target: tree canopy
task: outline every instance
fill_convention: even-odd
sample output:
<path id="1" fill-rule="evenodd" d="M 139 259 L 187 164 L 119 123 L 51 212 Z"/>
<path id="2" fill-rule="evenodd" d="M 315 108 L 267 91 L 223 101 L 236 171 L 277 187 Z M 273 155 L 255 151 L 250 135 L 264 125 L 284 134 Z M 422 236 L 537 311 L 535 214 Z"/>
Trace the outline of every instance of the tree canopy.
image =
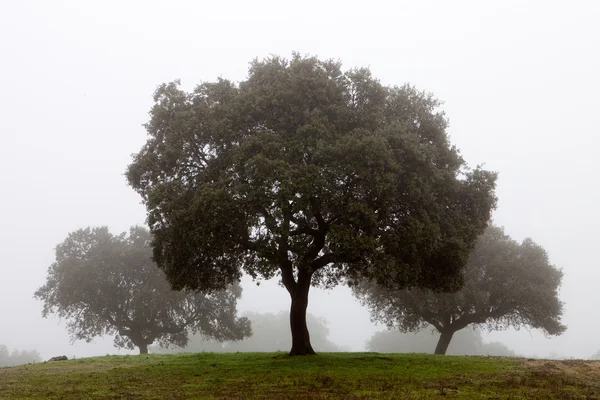
<path id="1" fill-rule="evenodd" d="M 171 353 L 179 351 L 190 352 L 274 352 L 287 350 L 291 344 L 291 339 L 289 333 L 289 316 L 287 312 L 283 311 L 275 314 L 271 313 L 245 312 L 241 314 L 250 320 L 252 328 L 252 336 L 239 341 L 233 341 L 219 342 L 205 338 L 201 335 L 192 335 L 187 345 L 182 349 L 156 349 L 156 352 L 165 353 Z M 326 320 L 307 313 L 307 324 L 311 333 L 311 342 L 316 351 L 331 352 L 345 351 L 328 339 L 329 331 Z"/>
<path id="2" fill-rule="evenodd" d="M 248 319 L 237 317 L 236 305 L 241 293 L 240 285 L 232 285 L 220 291 L 203 292 L 191 291 L 172 291 L 163 271 L 158 268 L 151 258 L 151 236 L 147 229 L 140 227 L 132 227 L 129 232 L 116 235 L 110 233 L 107 227 L 84 228 L 70 233 L 66 239 L 56 247 L 56 260 L 49 268 L 46 284 L 35 292 L 35 297 L 44 302 L 43 315 L 56 314 L 67 321 L 67 326 L 73 340 L 81 339 L 89 342 L 95 337 L 105 335 L 115 335 L 115 346 L 131 349 L 138 347 L 141 353 L 146 353 L 149 345 L 156 341 L 161 345 L 185 346 L 188 339 L 188 332 L 198 332 L 217 340 L 239 340 L 251 334 Z"/>
<path id="3" fill-rule="evenodd" d="M 342 71 L 340 63 L 294 54 L 290 61 L 276 56 L 251 62 L 248 78 L 237 85 L 225 79 L 199 84 L 191 93 L 182 90 L 178 81 L 162 85 L 156 90 L 147 128 L 148 140 L 127 170 L 128 183 L 142 196 L 148 212 L 148 224 L 153 234 L 154 257 L 175 289 L 223 287 L 239 279 L 243 271 L 258 279 L 279 276 L 291 297 L 290 321 L 292 334 L 292 354 L 314 354 L 305 320 L 311 284 L 331 287 L 343 281 L 353 282 L 365 277 L 399 288 L 413 286 L 452 291 L 462 286 L 461 270 L 478 235 L 482 233 L 496 202 L 494 193 L 496 174 L 480 168 L 470 169 L 447 137 L 447 122 L 437 99 L 408 85 L 393 87 L 382 85 L 366 68 Z"/>
<path id="4" fill-rule="evenodd" d="M 441 293 L 429 290 L 415 289 L 390 291 L 369 282 L 364 282 L 354 288 L 354 292 L 369 308 L 373 320 L 383 322 L 390 328 L 396 327 L 403 332 L 415 332 L 430 324 L 441 333 L 435 353 L 444 355 L 454 333 L 470 325 L 480 325 L 492 330 L 526 326 L 542 330 L 549 335 L 560 335 L 567 329 L 561 322 L 563 303 L 559 300 L 558 291 L 564 273 L 550 263 L 545 250 L 529 238 L 519 243 L 509 237 L 501 227 L 490 226 L 478 240 L 464 271 L 465 286 L 457 293 Z"/>

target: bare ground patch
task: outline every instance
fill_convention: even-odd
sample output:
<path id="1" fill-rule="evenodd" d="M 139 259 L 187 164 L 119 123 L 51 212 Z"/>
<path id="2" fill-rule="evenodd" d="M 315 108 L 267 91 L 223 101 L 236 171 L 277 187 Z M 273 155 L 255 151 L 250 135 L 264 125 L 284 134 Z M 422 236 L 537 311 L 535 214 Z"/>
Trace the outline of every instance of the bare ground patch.
<path id="1" fill-rule="evenodd" d="M 576 360 L 546 360 L 528 359 L 520 364 L 524 367 L 539 372 L 561 374 L 573 377 L 586 378 L 597 380 L 600 380 L 600 361 Z"/>

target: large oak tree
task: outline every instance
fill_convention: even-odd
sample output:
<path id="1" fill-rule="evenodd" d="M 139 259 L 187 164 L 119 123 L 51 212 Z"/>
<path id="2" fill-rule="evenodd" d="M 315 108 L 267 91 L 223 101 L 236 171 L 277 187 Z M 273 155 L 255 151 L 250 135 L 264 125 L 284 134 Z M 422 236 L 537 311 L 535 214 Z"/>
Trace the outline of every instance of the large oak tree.
<path id="1" fill-rule="evenodd" d="M 343 72 L 340 63 L 295 55 L 289 61 L 276 56 L 251 63 L 248 79 L 238 84 L 223 79 L 198 85 L 192 92 L 183 91 L 177 81 L 158 87 L 147 127 L 148 140 L 127 170 L 128 183 L 142 196 L 148 211 L 148 224 L 154 235 L 154 257 L 175 289 L 222 287 L 239 279 L 243 271 L 256 278 L 280 277 L 291 298 L 292 355 L 314 354 L 305 320 L 310 284 L 332 287 L 344 280 L 352 281 L 366 277 L 397 287 L 413 286 L 449 290 L 461 287 L 460 272 L 477 236 L 482 233 L 495 205 L 495 174 L 480 168 L 469 169 L 446 135 L 446 120 L 436 99 L 409 86 L 385 87 L 364 68 Z"/>
<path id="2" fill-rule="evenodd" d="M 133 226 L 128 234 L 112 235 L 106 227 L 83 229 L 70 233 L 66 239 L 56 247 L 56 260 L 49 268 L 46 284 L 35 292 L 35 297 L 43 301 L 43 315 L 56 314 L 67 321 L 67 326 L 72 338 L 90 341 L 95 337 L 105 335 L 115 335 L 115 346 L 132 349 L 137 346 L 142 354 L 148 352 L 148 346 L 156 341 L 161 345 L 186 346 L 189 332 L 196 333 L 218 340 L 240 340 L 250 335 L 249 321 L 245 318 L 237 318 L 236 304 L 242 290 L 236 283 L 223 290 L 204 293 L 191 291 L 173 291 L 163 273 L 152 260 L 151 236 L 147 229 Z"/>
<path id="3" fill-rule="evenodd" d="M 416 332 L 429 325 L 433 326 L 440 334 L 434 354 L 445 354 L 454 334 L 470 325 L 480 325 L 492 330 L 525 326 L 540 329 L 549 335 L 559 335 L 567 329 L 561 322 L 563 304 L 559 299 L 558 294 L 563 272 L 551 264 L 545 250 L 530 239 L 519 243 L 509 237 L 501 227 L 490 226 L 478 240 L 464 271 L 465 283 L 463 289 L 455 293 L 439 293 L 431 290 L 417 289 L 391 291 L 369 282 L 365 282 L 353 288 L 356 295 L 369 307 L 373 320 L 386 323 L 389 328 L 397 327 L 404 332 Z"/>

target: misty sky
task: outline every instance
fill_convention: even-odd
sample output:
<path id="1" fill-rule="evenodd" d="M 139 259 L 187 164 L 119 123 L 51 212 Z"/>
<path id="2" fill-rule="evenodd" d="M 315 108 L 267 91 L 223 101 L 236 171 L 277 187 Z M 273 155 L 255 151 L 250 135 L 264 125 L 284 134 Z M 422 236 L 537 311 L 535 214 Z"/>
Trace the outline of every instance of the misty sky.
<path id="1" fill-rule="evenodd" d="M 564 321 L 570 329 L 561 337 L 548 340 L 539 332 L 506 332 L 490 334 L 520 354 L 546 356 L 553 353 L 585 359 L 600 349 L 600 298 L 597 247 L 600 226 L 598 165 L 594 158 L 599 148 L 600 40 L 600 4 L 594 1 L 342 1 L 305 1 L 292 3 L 277 1 L 15 1 L 0 1 L 0 267 L 3 273 L 0 282 L 0 343 L 12 348 L 38 349 L 45 359 L 58 354 L 86 356 L 116 353 L 110 338 L 70 345 L 64 324 L 40 317 L 41 303 L 31 297 L 36 288 L 44 283 L 47 268 L 54 260 L 54 247 L 71 231 L 90 225 L 108 225 L 115 233 L 145 222 L 145 210 L 138 195 L 126 185 L 123 171 L 146 139 L 142 123 L 147 121 L 153 91 L 160 83 L 180 78 L 186 88 L 220 76 L 237 81 L 245 79 L 249 60 L 274 54 L 289 56 L 292 51 L 342 60 L 344 67 L 367 66 L 385 84 L 412 83 L 444 100 L 452 139 L 471 166 L 482 163 L 500 173 L 498 186 L 499 206 L 493 219 L 518 241 L 530 236 L 548 250 L 552 262 L 565 270 L 561 298 L 567 303 Z M 348 288 L 340 287 L 330 292 L 311 290 L 309 312 L 330 320 L 331 340 L 356 351 L 364 350 L 364 343 L 377 328 L 370 323 L 368 313 L 350 296 Z M 259 287 L 247 283 L 239 310 L 276 311 L 289 308 L 289 294 L 274 281 Z"/>

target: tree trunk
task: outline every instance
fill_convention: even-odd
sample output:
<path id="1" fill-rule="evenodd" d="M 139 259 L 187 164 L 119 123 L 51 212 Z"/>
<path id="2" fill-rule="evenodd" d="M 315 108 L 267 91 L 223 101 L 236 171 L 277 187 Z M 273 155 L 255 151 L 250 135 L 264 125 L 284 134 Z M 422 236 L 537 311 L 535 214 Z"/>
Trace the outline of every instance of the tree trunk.
<path id="1" fill-rule="evenodd" d="M 148 354 L 148 345 L 145 343 L 138 345 L 139 351 L 139 355 Z"/>
<path id="2" fill-rule="evenodd" d="M 447 351 L 449 345 L 452 339 L 454 332 L 455 331 L 442 331 L 436 347 L 435 350 L 434 354 L 443 355 L 445 355 Z"/>
<path id="3" fill-rule="evenodd" d="M 295 286 L 295 290 L 290 291 L 291 298 L 290 323 L 292 338 L 292 346 L 289 356 L 302 355 L 312 355 L 316 354 L 312 347 L 306 321 L 306 314 L 308 303 L 308 297 L 310 286 L 311 274 L 301 269 L 298 274 L 298 280 Z"/>

